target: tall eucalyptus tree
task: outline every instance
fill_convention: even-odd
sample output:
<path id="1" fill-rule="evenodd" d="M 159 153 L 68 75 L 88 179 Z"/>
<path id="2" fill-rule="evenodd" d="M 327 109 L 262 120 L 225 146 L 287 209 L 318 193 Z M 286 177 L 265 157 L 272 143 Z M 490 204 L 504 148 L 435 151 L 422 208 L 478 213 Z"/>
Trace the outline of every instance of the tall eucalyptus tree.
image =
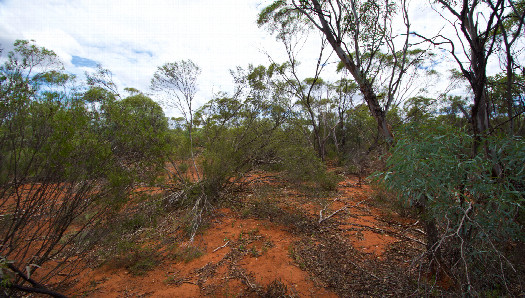
<path id="1" fill-rule="evenodd" d="M 403 79 L 411 67 L 420 62 L 425 52 L 421 51 L 411 52 L 411 46 L 409 42 L 410 24 L 408 16 L 407 1 L 403 0 L 398 2 L 383 0 L 379 1 L 357 0 L 342 1 L 338 0 L 322 1 L 316 0 L 300 1 L 292 0 L 288 1 L 278 0 L 263 9 L 259 14 L 258 25 L 265 25 L 275 29 L 295 22 L 304 23 L 321 32 L 338 56 L 342 64 L 350 73 L 356 81 L 372 115 L 376 119 L 379 129 L 386 140 L 391 143 L 394 138 L 386 118 L 387 111 L 394 104 L 397 94 L 403 85 Z M 394 19 L 399 16 L 402 20 L 403 28 L 400 33 L 393 29 Z M 378 86 L 380 81 L 384 82 L 386 86 Z M 380 76 L 388 78 L 381 81 Z"/>

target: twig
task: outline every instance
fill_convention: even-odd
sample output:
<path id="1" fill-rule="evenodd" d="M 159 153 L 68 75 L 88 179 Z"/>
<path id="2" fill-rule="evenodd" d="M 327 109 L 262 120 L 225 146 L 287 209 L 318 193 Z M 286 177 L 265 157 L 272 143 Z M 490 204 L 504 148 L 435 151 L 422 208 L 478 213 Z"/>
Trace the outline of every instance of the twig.
<path id="1" fill-rule="evenodd" d="M 249 280 L 248 277 L 246 277 L 242 271 L 242 270 L 237 271 L 239 272 L 242 277 L 244 277 L 244 279 L 247 284 L 251 289 L 256 290 L 257 290 L 257 286 L 252 284 Z"/>
<path id="2" fill-rule="evenodd" d="M 323 215 L 323 213 L 329 205 L 333 203 L 339 199 L 340 198 L 335 198 L 332 202 L 332 203 L 325 205 L 325 206 L 321 211 L 320 209 L 319 218 L 319 224 L 322 221 L 323 217 L 322 213 Z"/>
<path id="3" fill-rule="evenodd" d="M 322 210 L 320 211 L 320 215 L 319 224 L 320 224 L 324 221 L 330 218 L 339 212 L 344 210 L 348 208 L 349 206 L 347 205 L 335 211 L 331 214 L 328 216 L 323 218 L 322 214 Z"/>
<path id="4" fill-rule="evenodd" d="M 396 233 L 395 232 L 396 236 L 407 239 L 408 240 L 410 240 L 419 244 L 426 246 L 426 243 L 422 242 L 422 241 L 415 238 L 410 237 L 405 235 L 401 235 L 401 234 Z"/>
<path id="5" fill-rule="evenodd" d="M 418 228 L 415 228 L 414 230 L 424 235 L 427 235 L 425 234 L 427 233 L 422 230 Z"/>
<path id="6" fill-rule="evenodd" d="M 215 252 L 220 249 L 226 247 L 229 243 L 231 241 L 227 241 L 224 245 L 220 246 L 213 250 L 213 252 Z"/>
<path id="7" fill-rule="evenodd" d="M 181 282 L 182 284 L 187 283 L 185 284 L 190 284 L 198 286 L 198 283 L 187 280 L 182 280 Z"/>
<path id="8" fill-rule="evenodd" d="M 403 234 L 398 232 L 392 231 L 387 230 L 375 227 L 368 226 L 360 224 L 352 223 L 345 223 L 348 225 L 356 226 L 365 229 L 385 234 L 389 234 L 399 238 L 403 238 L 407 240 L 413 241 L 422 245 L 426 245 L 426 243 L 422 242 L 422 241 Z M 349 229 L 345 229 L 343 230 L 347 230 Z"/>
<path id="9" fill-rule="evenodd" d="M 344 210 L 350 207 L 356 207 L 358 206 L 366 200 L 363 200 L 351 206 L 349 205 L 347 205 L 333 212 L 333 213 L 326 217 L 323 217 L 322 213 L 326 208 L 326 207 L 321 210 L 320 213 L 320 218 L 318 223 L 320 224 L 324 221 L 330 218 L 339 212 Z M 339 198 L 337 198 L 332 202 L 334 202 Z"/>

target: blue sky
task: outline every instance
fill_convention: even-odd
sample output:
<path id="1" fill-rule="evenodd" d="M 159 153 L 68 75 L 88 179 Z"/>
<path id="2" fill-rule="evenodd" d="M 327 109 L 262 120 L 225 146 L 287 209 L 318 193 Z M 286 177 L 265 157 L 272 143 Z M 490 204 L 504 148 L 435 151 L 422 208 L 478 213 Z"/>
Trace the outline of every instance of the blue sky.
<path id="1" fill-rule="evenodd" d="M 201 104 L 210 99 L 213 93 L 221 90 L 230 91 L 233 86 L 229 71 L 237 66 L 246 66 L 250 63 L 259 64 L 267 64 L 268 60 L 263 51 L 268 51 L 278 55 L 281 48 L 274 37 L 256 26 L 257 14 L 261 8 L 259 0 L 185 0 L 159 0 L 155 1 L 123 0 L 52 0 L 48 1 L 34 0 L 2 0 L 0 4 L 0 43 L 5 50 L 17 39 L 34 39 L 37 44 L 55 51 L 63 61 L 67 71 L 80 74 L 91 69 L 98 63 L 113 72 L 115 81 L 120 88 L 133 87 L 144 91 L 148 91 L 150 81 L 156 68 L 165 63 L 191 58 L 203 70 L 199 82 L 199 92 L 195 100 Z"/>
<path id="2" fill-rule="evenodd" d="M 246 67 L 250 62 L 256 65 L 269 63 L 267 52 L 277 63 L 286 61 L 284 49 L 270 34 L 256 25 L 257 13 L 272 0 L 157 0 L 153 1 L 135 0 L 0 0 L 0 44 L 7 51 L 15 39 L 33 39 L 40 45 L 55 51 L 63 61 L 67 71 L 80 75 L 91 70 L 98 63 L 113 72 L 115 82 L 121 90 L 127 87 L 133 87 L 148 93 L 150 81 L 157 67 L 167 62 L 191 59 L 203 70 L 199 80 L 199 91 L 196 97 L 197 106 L 209 100 L 217 91 L 231 91 L 233 83 L 229 71 L 237 66 Z M 432 33 L 446 25 L 428 6 L 428 0 L 413 0 L 410 12 L 412 27 L 420 33 Z M 305 76 L 311 76 L 319 48 L 318 43 L 314 38 L 303 49 L 300 57 Z M 451 64 L 444 59 L 437 67 L 446 70 Z M 337 79 L 332 72 L 322 75 L 329 80 Z M 437 85 L 436 90 L 445 89 Z M 439 83 L 446 84 L 446 79 Z"/>
<path id="3" fill-rule="evenodd" d="M 97 67 L 98 64 L 97 61 L 86 58 L 81 57 L 73 55 L 71 61 L 71 62 L 75 67 L 80 68 L 84 67 L 93 68 Z"/>

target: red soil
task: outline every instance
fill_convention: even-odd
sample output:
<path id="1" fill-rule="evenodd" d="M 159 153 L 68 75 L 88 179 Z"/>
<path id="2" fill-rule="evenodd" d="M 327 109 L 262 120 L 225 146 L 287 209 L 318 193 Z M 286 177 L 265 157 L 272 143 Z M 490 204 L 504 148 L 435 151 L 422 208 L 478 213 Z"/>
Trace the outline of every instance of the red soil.
<path id="1" fill-rule="evenodd" d="M 151 271 L 142 276 L 134 276 L 124 268 L 112 268 L 111 264 L 88 270 L 80 278 L 79 283 L 68 291 L 67 295 L 86 295 L 95 297 L 196 297 L 209 295 L 214 296 L 236 296 L 240 294 L 256 293 L 250 289 L 266 287 L 277 279 L 286 286 L 289 294 L 304 297 L 337 297 L 337 295 L 324 287 L 322 283 L 301 268 L 292 258 L 290 250 L 299 237 L 287 232 L 286 227 L 280 226 L 267 220 L 244 219 L 229 209 L 217 209 L 211 224 L 203 233 L 195 237 L 194 243 L 183 243 L 178 247 L 195 246 L 204 254 L 186 263 L 180 260 L 169 259 L 170 251 L 166 252 L 166 258 Z M 394 229 L 378 219 L 382 212 L 366 203 L 372 191 L 368 185 L 357 186 L 357 179 L 348 176 L 339 184 L 337 201 L 332 198 L 319 199 L 318 202 L 302 202 L 295 190 L 283 189 L 282 197 L 277 199 L 285 206 L 297 206 L 318 221 L 320 211 L 324 209 L 323 216 L 325 217 L 342 208 L 347 207 L 324 221 L 336 221 L 341 234 L 348 238 L 354 247 L 372 257 L 381 259 L 384 253 L 392 243 L 400 240 L 396 238 Z M 255 253 L 238 254 L 241 250 Z M 270 176 L 259 176 L 263 181 Z"/>

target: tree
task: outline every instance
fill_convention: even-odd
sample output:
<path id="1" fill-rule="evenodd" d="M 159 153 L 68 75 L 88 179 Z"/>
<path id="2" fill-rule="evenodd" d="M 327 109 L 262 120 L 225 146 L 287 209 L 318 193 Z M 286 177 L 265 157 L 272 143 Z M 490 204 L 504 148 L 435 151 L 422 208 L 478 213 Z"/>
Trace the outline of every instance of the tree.
<path id="1" fill-rule="evenodd" d="M 141 181 L 145 181 L 155 179 L 160 169 L 164 169 L 164 163 L 169 154 L 172 150 L 170 147 L 171 140 L 169 134 L 167 120 L 161 107 L 150 98 L 142 94 L 139 94 L 127 97 L 120 101 L 108 101 L 103 103 L 101 108 L 103 121 L 101 121 L 100 134 L 111 144 L 112 152 L 120 164 L 128 169 L 131 174 L 139 175 Z"/>
<path id="2" fill-rule="evenodd" d="M 85 72 L 85 75 L 87 79 L 87 85 L 91 88 L 97 88 L 102 89 L 112 94 L 116 98 L 120 98 L 120 94 L 119 94 L 117 86 L 113 80 L 113 75 L 111 71 L 107 69 L 103 68 L 101 64 L 98 64 L 95 72 L 91 73 Z"/>
<path id="3" fill-rule="evenodd" d="M 525 112 L 525 107 L 524 103 L 525 93 L 524 74 L 512 74 L 511 78 L 507 77 L 508 71 L 503 73 L 501 73 L 488 77 L 487 89 L 488 95 L 491 101 L 491 113 L 494 124 L 491 130 L 498 134 L 519 135 L 524 136 L 524 128 L 523 115 Z M 509 102 L 509 81 L 512 81 L 510 91 L 511 99 Z"/>
<path id="4" fill-rule="evenodd" d="M 519 38 L 523 20 L 523 12 L 516 11 L 512 0 L 498 0 L 476 1 L 466 0 L 459 2 L 444 0 L 438 0 L 431 3 L 440 4 L 443 10 L 448 16 L 435 8 L 438 13 L 454 27 L 456 34 L 455 38 L 459 39 L 460 46 L 454 41 L 452 36 L 446 36 L 439 34 L 432 38 L 428 38 L 415 33 L 414 34 L 433 44 L 446 50 L 456 62 L 463 76 L 468 82 L 473 94 L 473 103 L 470 116 L 474 139 L 472 151 L 474 155 L 478 152 L 482 138 L 490 133 L 490 123 L 489 100 L 487 96 L 487 66 L 490 56 L 494 53 L 498 39 L 496 32 L 500 32 L 504 39 L 510 31 L 503 25 L 506 14 L 510 8 L 515 16 L 520 16 L 518 31 L 513 33 L 513 39 Z M 484 147 L 488 158 L 493 159 L 494 153 L 489 151 L 489 145 L 485 143 Z M 494 173 L 499 176 L 502 172 L 501 166 L 494 163 Z M 507 40 L 507 58 L 509 54 L 511 41 Z M 508 66 L 512 63 L 512 59 L 507 59 Z"/>
<path id="5" fill-rule="evenodd" d="M 433 119 L 418 123 L 411 123 L 398 132 L 397 143 L 387 160 L 387 169 L 382 176 L 387 186 L 396 193 L 404 204 L 419 211 L 425 228 L 427 263 L 420 263 L 420 268 L 437 277 L 448 276 L 458 285 L 458 291 L 471 296 L 482 296 L 487 293 L 499 296 L 515 296 L 523 291 L 523 264 L 519 244 L 514 248 L 509 246 L 510 243 L 522 243 L 525 239 L 523 224 L 525 188 L 523 183 L 525 176 L 523 161 L 525 157 L 525 143 L 523 138 L 507 137 L 491 137 L 490 147 L 498 154 L 497 159 L 506 170 L 506 174 L 495 180 L 491 170 L 493 162 L 485 158 L 483 152 L 479 152 L 476 156 L 472 156 L 471 149 L 473 136 L 460 127 L 448 125 Z"/>
<path id="6" fill-rule="evenodd" d="M 51 97 L 40 89 L 46 83 L 51 89 L 60 81 L 48 78 L 65 78 L 61 72 L 61 64 L 54 52 L 37 46 L 31 42 L 17 40 L 5 63 L 0 68 L 0 113 L 2 117 L 0 124 L 0 209 L 2 213 L 0 220 L 0 257 L 2 264 L 2 286 L 10 290 L 61 295 L 48 289 L 46 283 L 59 273 L 65 272 L 67 277 L 55 279 L 58 283 L 67 278 L 68 273 L 75 270 L 76 262 L 72 262 L 72 257 L 84 253 L 89 246 L 89 240 L 82 236 L 94 227 L 109 208 L 110 203 L 97 205 L 98 200 L 107 199 L 108 190 L 106 178 L 111 166 L 108 157 L 109 148 L 90 130 L 91 126 L 89 113 L 80 101 L 60 96 Z M 89 210 L 93 217 L 83 222 L 77 221 Z M 70 229 L 74 222 L 75 230 Z"/>
<path id="7" fill-rule="evenodd" d="M 84 268 L 81 264 L 82 258 L 107 234 L 109 220 L 115 213 L 133 194 L 131 185 L 148 181 L 143 173 L 163 166 L 162 151 L 166 146 L 165 134 L 167 126 L 160 107 L 149 99 L 139 96 L 116 101 L 113 93 L 101 87 L 92 87 L 83 94 L 65 89 L 74 77 L 62 72 L 62 64 L 54 52 L 27 41 L 17 41 L 0 70 L 0 233 L 0 295 L 14 296 L 17 291 L 64 297 L 50 289 L 62 284 Z M 90 107 L 95 101 L 102 107 L 94 110 Z"/>
<path id="8" fill-rule="evenodd" d="M 499 27 L 495 34 L 504 46 L 502 51 L 504 55 L 506 74 L 506 88 L 505 99 L 509 121 L 509 134 L 515 134 L 515 127 L 514 102 L 513 97 L 515 93 L 513 92 L 515 79 L 515 72 L 520 66 L 514 57 L 518 54 L 515 48 L 516 43 L 521 35 L 525 20 L 525 1 L 522 0 L 515 4 L 514 1 L 509 1 L 510 11 L 509 13 L 503 16 L 503 20 L 499 22 Z"/>
<path id="9" fill-rule="evenodd" d="M 309 122 L 313 128 L 314 148 L 317 152 L 320 159 L 324 161 L 327 153 L 327 142 L 331 136 L 333 137 L 334 130 L 339 123 L 337 121 L 335 115 L 332 111 L 332 98 L 331 94 L 333 90 L 329 83 L 324 82 L 321 78 L 305 78 L 301 84 L 301 89 L 309 90 L 308 94 L 301 94 L 297 103 L 300 106 L 305 110 Z"/>
<path id="10" fill-rule="evenodd" d="M 304 135 L 298 126 L 306 126 L 295 117 L 285 99 L 281 88 L 288 88 L 287 84 L 283 84 L 276 77 L 282 66 L 273 64 L 268 67 L 260 66 L 254 67 L 250 65 L 246 71 L 239 67 L 233 74 L 237 84 L 234 96 L 223 94 L 205 104 L 196 114 L 200 118 L 203 147 L 202 158 L 203 171 L 205 178 L 216 194 L 226 190 L 233 185 L 249 171 L 258 168 L 280 170 L 289 178 L 300 181 L 314 181 L 322 187 L 331 189 L 335 188 L 336 179 L 325 172 L 325 168 L 320 159 L 316 156 L 312 146 L 308 145 L 311 135 Z"/>
<path id="11" fill-rule="evenodd" d="M 316 0 L 306 1 L 300 1 L 292 0 L 291 2 L 280 0 L 264 8 L 259 15 L 258 25 L 270 24 L 271 28 L 278 28 L 277 23 L 284 27 L 291 23 L 307 20 L 309 24 L 321 32 L 336 53 L 344 66 L 351 74 L 358 85 L 371 113 L 378 123 L 378 128 L 388 142 L 393 142 L 393 136 L 386 119 L 386 114 L 393 103 L 396 95 L 402 85 L 403 78 L 412 65 L 421 58 L 424 52 L 420 52 L 411 60 L 408 55 L 410 45 L 408 41 L 410 29 L 410 23 L 408 18 L 406 1 L 401 1 L 399 8 L 394 2 L 384 1 L 320 1 Z M 399 43 L 392 27 L 394 15 L 398 9 L 403 20 L 405 28 L 399 37 L 404 37 L 403 41 Z M 375 80 L 380 73 L 387 74 L 385 98 L 383 102 L 379 96 Z"/>
<path id="12" fill-rule="evenodd" d="M 177 109 L 181 112 L 185 119 L 188 131 L 190 143 L 190 148 L 189 148 L 195 171 L 198 180 L 200 180 L 200 174 L 195 162 L 193 148 L 193 139 L 192 135 L 194 122 L 193 100 L 197 91 L 197 78 L 201 72 L 200 68 L 191 60 L 184 60 L 177 62 L 167 63 L 157 69 L 151 81 L 151 86 L 152 90 L 163 93 L 166 97 L 165 103 L 169 106 Z"/>
<path id="13" fill-rule="evenodd" d="M 509 14 L 519 19 L 516 24 L 523 22 L 523 14 L 515 9 L 513 1 L 500 0 L 494 1 L 455 1 L 439 0 L 431 2 L 435 11 L 451 25 L 455 36 L 440 33 L 430 39 L 415 32 L 413 34 L 446 51 L 461 70 L 453 72 L 453 77 L 463 79 L 468 83 L 470 94 L 466 98 L 445 96 L 446 107 L 442 109 L 445 115 L 424 119 L 421 114 L 431 102 L 426 98 L 414 98 L 410 100 L 409 114 L 422 121 L 405 126 L 387 162 L 388 171 L 384 173 L 384 181 L 420 213 L 426 231 L 428 263 L 433 274 L 442 272 L 454 278 L 461 287 L 462 292 L 474 296 L 482 295 L 489 289 L 501 288 L 501 293 L 518 293 L 523 285 L 514 282 L 520 274 L 509 259 L 514 253 L 505 248 L 506 243 L 523 239 L 522 221 L 518 219 L 523 212 L 522 203 L 523 199 L 522 166 L 519 160 L 523 159 L 523 139 L 493 132 L 491 115 L 497 115 L 501 110 L 498 98 L 506 97 L 498 94 L 497 86 L 488 84 L 487 68 L 494 53 L 503 44 L 505 55 L 503 68 L 509 71 L 509 49 L 500 30 L 506 30 L 511 27 L 502 25 Z M 519 38 L 515 30 L 521 30 L 521 25 L 516 25 L 511 36 Z M 464 125 L 467 120 L 472 134 L 467 133 Z M 506 92 L 510 79 L 503 84 Z M 471 111 L 467 110 L 469 96 Z M 463 119 L 457 119 L 457 114 L 463 115 Z"/>
<path id="14" fill-rule="evenodd" d="M 347 140 L 345 130 L 345 123 L 347 119 L 347 111 L 354 106 L 355 102 L 354 101 L 355 94 L 357 93 L 358 88 L 357 84 L 353 81 L 346 78 L 342 78 L 332 85 L 335 90 L 335 94 L 333 98 L 334 105 L 337 110 L 338 123 L 334 130 L 333 134 L 335 147 L 337 151 L 340 155 L 342 151 L 346 146 L 346 142 Z"/>

